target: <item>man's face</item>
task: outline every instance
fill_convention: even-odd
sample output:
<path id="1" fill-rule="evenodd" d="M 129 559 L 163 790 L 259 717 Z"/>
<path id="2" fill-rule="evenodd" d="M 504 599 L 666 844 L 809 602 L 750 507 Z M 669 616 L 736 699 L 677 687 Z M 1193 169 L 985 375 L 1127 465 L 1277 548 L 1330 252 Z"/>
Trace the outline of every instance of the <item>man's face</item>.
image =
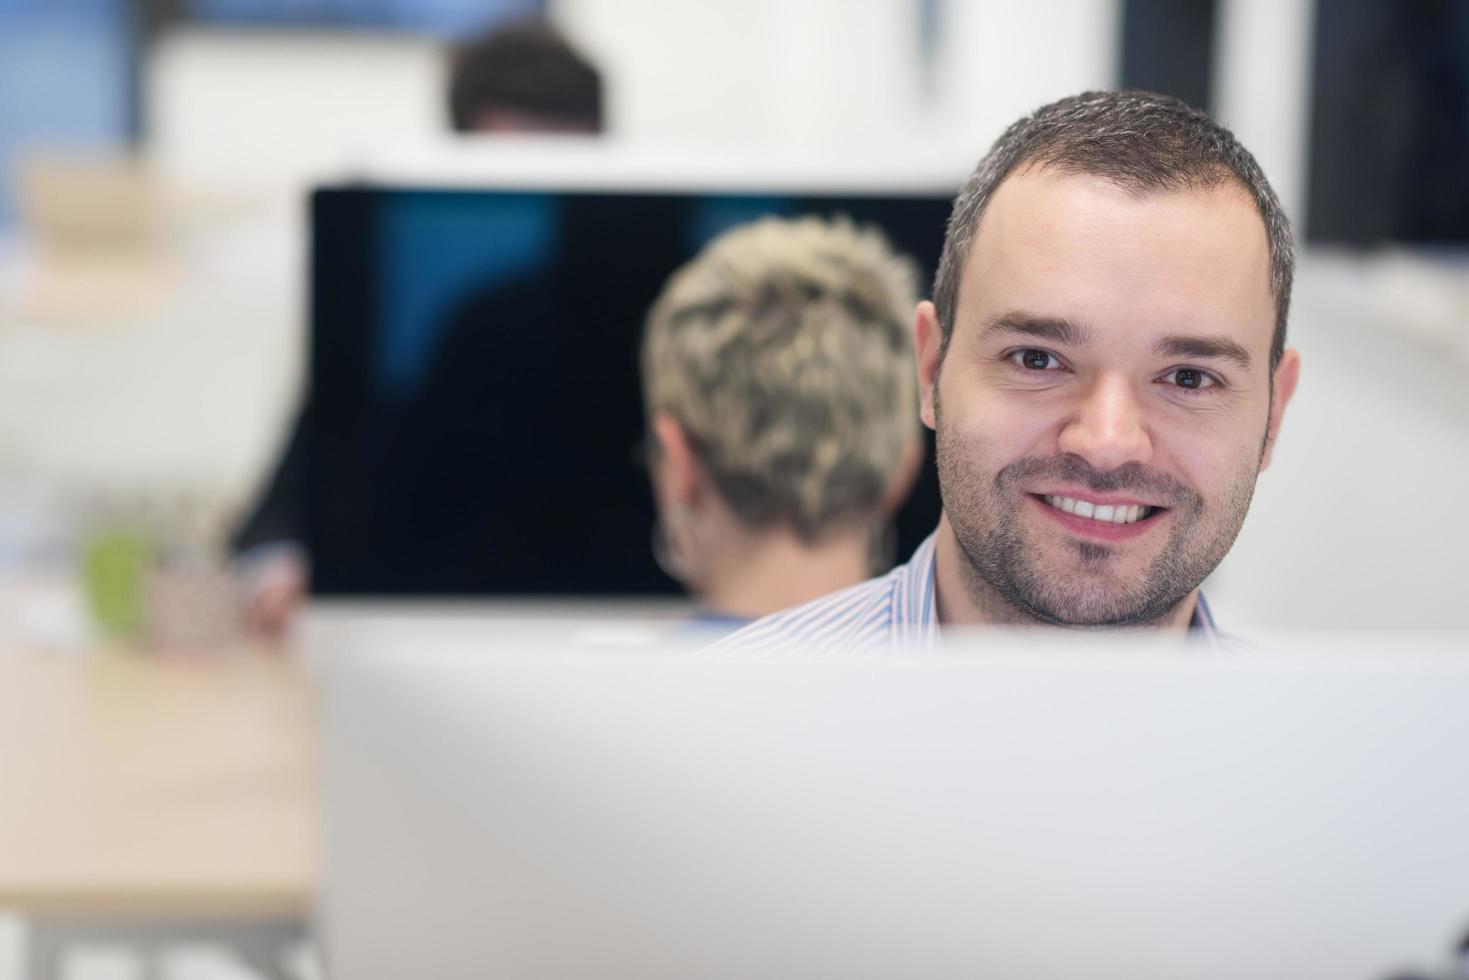
<path id="1" fill-rule="evenodd" d="M 987 206 L 961 276 L 952 337 L 940 367 L 939 336 L 931 305 L 920 306 L 917 336 L 924 420 L 937 430 L 938 463 L 945 515 L 964 560 L 958 562 L 973 603 L 1024 619 L 1076 625 L 1143 624 L 1167 619 L 1227 553 L 1240 528 L 1299 368 L 1291 351 L 1272 380 L 1269 357 L 1275 319 L 1265 227 L 1248 195 L 1236 185 L 1142 195 L 1094 177 L 1031 169 L 1005 179 Z"/>

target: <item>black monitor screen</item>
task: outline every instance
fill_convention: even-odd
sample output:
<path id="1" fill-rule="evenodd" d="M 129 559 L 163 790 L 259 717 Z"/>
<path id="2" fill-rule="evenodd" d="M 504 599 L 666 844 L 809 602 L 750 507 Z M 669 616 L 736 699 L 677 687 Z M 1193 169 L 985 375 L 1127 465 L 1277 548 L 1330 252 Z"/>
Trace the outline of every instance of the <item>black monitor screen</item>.
<path id="1" fill-rule="evenodd" d="M 1388 0 L 1337 0 L 1317 6 L 1310 132 L 1307 232 L 1311 242 L 1368 245 L 1386 241 L 1459 246 L 1469 241 L 1469 4 L 1459 0 L 1412 2 Z"/>
<path id="2" fill-rule="evenodd" d="M 312 380 L 305 426 L 306 534 L 313 561 L 313 590 L 320 595 L 474 596 L 513 595 L 654 595 L 679 591 L 655 563 L 650 545 L 654 513 L 648 480 L 638 452 L 644 431 L 637 353 L 646 312 L 670 274 L 722 230 L 763 215 L 841 215 L 882 228 L 894 246 L 914 259 L 926 284 L 938 261 L 951 195 L 860 196 L 361 189 L 319 190 L 313 197 Z M 930 443 L 929 462 L 910 501 L 898 517 L 898 556 L 906 556 L 937 523 L 939 504 Z"/>

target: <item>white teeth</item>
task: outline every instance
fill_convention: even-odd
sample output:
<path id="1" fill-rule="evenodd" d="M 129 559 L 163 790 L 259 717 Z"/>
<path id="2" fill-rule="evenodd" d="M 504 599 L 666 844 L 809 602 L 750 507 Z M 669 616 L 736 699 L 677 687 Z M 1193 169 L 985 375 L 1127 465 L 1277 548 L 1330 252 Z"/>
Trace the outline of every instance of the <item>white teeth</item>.
<path id="1" fill-rule="evenodd" d="M 1147 505 L 1095 505 L 1089 502 L 1057 495 L 1047 495 L 1042 497 L 1048 505 L 1069 513 L 1099 521 L 1123 525 L 1133 523 L 1151 515 L 1154 509 Z"/>

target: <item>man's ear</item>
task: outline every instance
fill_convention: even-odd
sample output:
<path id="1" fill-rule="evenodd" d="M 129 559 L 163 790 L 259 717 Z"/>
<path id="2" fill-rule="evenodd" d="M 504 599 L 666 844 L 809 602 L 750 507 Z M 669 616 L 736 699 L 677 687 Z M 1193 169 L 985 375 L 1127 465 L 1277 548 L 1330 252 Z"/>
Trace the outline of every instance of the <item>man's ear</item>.
<path id="1" fill-rule="evenodd" d="M 933 302 L 925 300 L 918 304 L 915 315 L 914 334 L 914 346 L 920 394 L 920 416 L 925 425 L 932 429 L 936 428 L 934 405 L 943 345 L 943 336 Z"/>
<path id="2" fill-rule="evenodd" d="M 692 507 L 703 493 L 704 481 L 703 467 L 682 425 L 669 413 L 661 412 L 654 415 L 650 427 L 655 446 L 655 459 L 652 467 L 654 488 L 661 505 L 667 507 Z"/>
<path id="3" fill-rule="evenodd" d="M 1300 359 L 1298 351 L 1292 348 L 1286 350 L 1275 370 L 1272 381 L 1273 389 L 1273 404 L 1268 425 L 1265 446 L 1260 467 L 1262 471 L 1270 465 L 1276 441 L 1285 410 L 1295 391 L 1298 383 L 1300 370 Z"/>

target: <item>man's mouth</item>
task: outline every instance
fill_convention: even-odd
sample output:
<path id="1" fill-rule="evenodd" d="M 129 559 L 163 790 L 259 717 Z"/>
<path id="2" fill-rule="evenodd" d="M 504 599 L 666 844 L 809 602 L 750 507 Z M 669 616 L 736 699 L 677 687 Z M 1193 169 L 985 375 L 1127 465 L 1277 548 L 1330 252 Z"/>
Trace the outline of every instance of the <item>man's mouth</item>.
<path id="1" fill-rule="evenodd" d="M 1105 524 L 1128 525 L 1149 519 L 1165 508 L 1144 504 L 1095 504 L 1091 502 L 1061 495 L 1035 495 L 1038 500 L 1053 508 L 1075 516 Z"/>

